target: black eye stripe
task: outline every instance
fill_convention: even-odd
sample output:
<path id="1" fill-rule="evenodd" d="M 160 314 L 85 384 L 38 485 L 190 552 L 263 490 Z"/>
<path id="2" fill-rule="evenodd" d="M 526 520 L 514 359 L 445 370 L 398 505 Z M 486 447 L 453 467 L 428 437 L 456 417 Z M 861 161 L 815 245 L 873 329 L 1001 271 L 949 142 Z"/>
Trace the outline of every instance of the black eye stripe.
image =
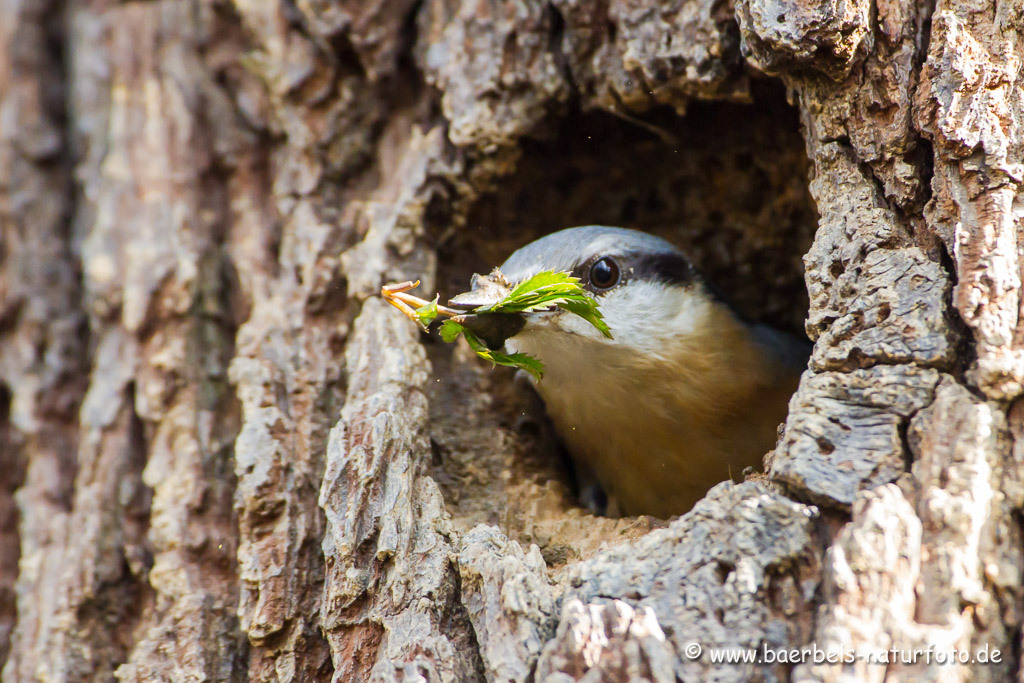
<path id="1" fill-rule="evenodd" d="M 666 253 L 645 254 L 637 259 L 633 266 L 632 277 L 672 285 L 687 285 L 695 279 L 695 271 L 692 265 L 686 257 L 679 253 L 665 252 Z"/>
<path id="2" fill-rule="evenodd" d="M 637 254 L 636 253 L 615 255 L 600 254 L 580 264 L 573 270 L 572 275 L 580 279 L 582 284 L 596 293 L 602 293 L 611 288 L 595 288 L 590 285 L 590 274 L 592 266 L 603 258 L 611 256 L 616 262 L 620 270 L 619 285 L 636 280 L 655 282 L 667 285 L 683 286 L 692 283 L 697 276 L 695 269 L 686 257 L 679 253 L 671 252 Z"/>

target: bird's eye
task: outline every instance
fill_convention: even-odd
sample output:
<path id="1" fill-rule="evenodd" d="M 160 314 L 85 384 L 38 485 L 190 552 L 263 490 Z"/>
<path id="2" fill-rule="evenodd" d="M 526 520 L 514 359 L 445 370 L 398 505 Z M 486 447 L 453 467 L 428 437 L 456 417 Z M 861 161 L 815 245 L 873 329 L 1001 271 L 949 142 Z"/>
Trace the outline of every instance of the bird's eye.
<path id="1" fill-rule="evenodd" d="M 620 271 L 616 262 L 611 257 L 604 257 L 594 263 L 590 268 L 589 279 L 591 285 L 598 289 L 608 289 L 616 285 L 620 279 Z"/>

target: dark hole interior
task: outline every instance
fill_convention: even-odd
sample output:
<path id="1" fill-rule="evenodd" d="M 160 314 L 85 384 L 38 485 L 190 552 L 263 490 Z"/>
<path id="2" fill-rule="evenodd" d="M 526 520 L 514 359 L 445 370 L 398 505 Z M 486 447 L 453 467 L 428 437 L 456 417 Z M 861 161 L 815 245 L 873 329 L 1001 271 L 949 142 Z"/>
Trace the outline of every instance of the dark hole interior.
<path id="1" fill-rule="evenodd" d="M 474 206 L 463 229 L 438 233 L 438 288 L 444 299 L 467 289 L 472 272 L 487 272 L 519 247 L 549 232 L 576 225 L 603 224 L 634 228 L 661 235 L 687 251 L 696 265 L 747 317 L 801 334 L 808 306 L 802 264 L 817 224 L 817 213 L 808 189 L 808 165 L 796 111 L 787 104 L 781 88 L 764 82 L 755 91 L 754 104 L 694 103 L 683 118 L 668 109 L 652 111 L 635 121 L 605 113 L 573 113 L 543 135 L 525 142 L 516 172 Z M 572 478 L 558 458 L 559 447 L 537 397 L 508 370 L 490 368 L 470 354 L 434 340 L 429 347 L 437 379 L 432 403 L 437 477 L 457 518 L 464 514 L 466 523 L 497 522 L 516 537 L 516 524 L 535 525 L 537 510 L 518 509 L 530 495 L 571 498 Z M 521 535 L 538 541 L 536 528 Z M 526 485 L 533 493 L 512 490 Z"/>

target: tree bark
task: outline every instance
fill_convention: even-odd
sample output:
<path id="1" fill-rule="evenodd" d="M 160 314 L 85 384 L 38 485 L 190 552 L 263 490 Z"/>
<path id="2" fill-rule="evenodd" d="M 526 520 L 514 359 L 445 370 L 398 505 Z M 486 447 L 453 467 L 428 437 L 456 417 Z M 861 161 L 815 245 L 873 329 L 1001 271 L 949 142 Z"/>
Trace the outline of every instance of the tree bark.
<path id="1" fill-rule="evenodd" d="M 3 680 L 513 681 L 836 680 L 1024 680 L 1020 664 L 1024 558 L 1024 298 L 1024 11 L 1017 0 L 731 0 L 554 0 L 548 3 L 438 0 L 152 0 L 148 2 L 11 0 L 0 3 L 0 542 L 0 664 Z M 717 486 L 690 512 L 674 520 L 595 518 L 577 505 L 560 447 L 536 395 L 509 370 L 486 368 L 470 350 L 428 338 L 375 296 L 384 282 L 420 278 L 423 291 L 452 295 L 533 237 L 591 221 L 651 230 L 680 244 L 750 317 L 807 333 L 815 348 L 764 474 Z M 720 648 L 853 652 L 885 660 L 713 662 Z M 998 663 L 904 660 L 914 649 L 1000 652 Z"/>

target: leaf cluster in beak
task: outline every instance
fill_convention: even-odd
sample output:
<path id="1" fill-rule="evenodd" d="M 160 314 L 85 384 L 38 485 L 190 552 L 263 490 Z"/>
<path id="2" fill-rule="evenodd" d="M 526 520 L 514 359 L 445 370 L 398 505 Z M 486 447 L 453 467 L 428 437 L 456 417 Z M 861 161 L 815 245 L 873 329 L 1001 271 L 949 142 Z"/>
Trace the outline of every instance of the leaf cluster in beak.
<path id="1" fill-rule="evenodd" d="M 406 282 L 382 287 L 382 296 L 409 317 L 415 320 L 426 330 L 440 313 L 451 317 L 442 324 L 440 331 L 443 341 L 454 342 L 461 333 L 477 354 L 495 364 L 515 367 L 525 370 L 538 380 L 543 376 L 543 365 L 538 359 L 523 353 L 505 354 L 496 349 L 523 327 L 522 314 L 553 310 L 560 308 L 581 317 L 610 339 L 612 335 L 599 310 L 597 300 L 585 292 L 578 279 L 565 272 L 544 271 L 512 287 L 497 269 L 485 277 L 474 275 L 472 291 L 454 297 L 449 303 L 451 307 L 439 306 L 437 295 L 431 302 L 406 293 L 420 283 Z"/>

